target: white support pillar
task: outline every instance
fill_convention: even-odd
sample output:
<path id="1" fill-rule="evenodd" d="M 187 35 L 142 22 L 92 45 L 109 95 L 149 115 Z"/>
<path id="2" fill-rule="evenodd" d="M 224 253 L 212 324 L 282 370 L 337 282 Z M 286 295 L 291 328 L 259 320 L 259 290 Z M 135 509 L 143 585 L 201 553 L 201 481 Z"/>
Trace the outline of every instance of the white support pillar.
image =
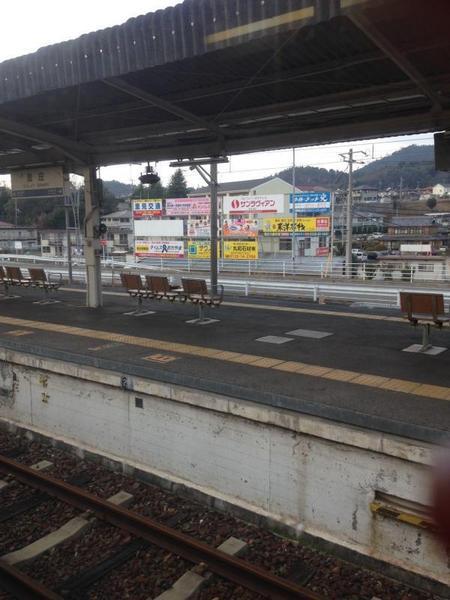
<path id="1" fill-rule="evenodd" d="M 86 303 L 89 308 L 96 308 L 102 306 L 101 266 L 100 259 L 100 243 L 99 239 L 95 234 L 95 229 L 100 225 L 100 213 L 99 200 L 95 184 L 96 178 L 96 171 L 94 167 L 85 168 L 84 174 L 85 186 L 85 236 L 84 253 L 86 265 L 86 272 L 87 292 Z"/>

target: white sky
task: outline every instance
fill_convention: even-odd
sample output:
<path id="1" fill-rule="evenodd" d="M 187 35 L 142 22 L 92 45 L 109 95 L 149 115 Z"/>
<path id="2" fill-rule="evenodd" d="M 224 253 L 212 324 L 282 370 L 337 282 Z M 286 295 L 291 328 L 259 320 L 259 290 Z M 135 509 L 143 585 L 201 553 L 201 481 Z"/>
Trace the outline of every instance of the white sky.
<path id="1" fill-rule="evenodd" d="M 122 2 L 111 0 L 78 0 L 74 3 L 61 0 L 22 0 L 8 3 L 2 10 L 2 29 L 0 37 L 0 62 L 4 60 L 32 52 L 43 46 L 74 38 L 86 33 L 122 23 L 133 17 L 177 4 L 177 0 L 129 0 Z M 310 148 L 297 148 L 296 153 L 296 164 L 338 169 L 344 166 L 338 154 L 348 150 L 351 146 L 368 154 L 370 160 L 382 157 L 412 143 L 423 144 L 433 144 L 432 135 L 422 135 L 376 140 Z M 292 150 L 276 151 L 231 157 L 230 164 L 219 166 L 220 182 L 267 177 L 292 165 Z M 143 168 L 138 165 L 125 165 L 121 166 L 104 168 L 101 172 L 102 179 L 116 179 L 128 183 L 137 183 L 137 178 Z M 173 171 L 166 163 L 159 163 L 157 169 L 164 183 L 167 183 Z M 203 181 L 196 173 L 186 170 L 185 174 L 189 184 L 193 186 L 203 185 Z"/>

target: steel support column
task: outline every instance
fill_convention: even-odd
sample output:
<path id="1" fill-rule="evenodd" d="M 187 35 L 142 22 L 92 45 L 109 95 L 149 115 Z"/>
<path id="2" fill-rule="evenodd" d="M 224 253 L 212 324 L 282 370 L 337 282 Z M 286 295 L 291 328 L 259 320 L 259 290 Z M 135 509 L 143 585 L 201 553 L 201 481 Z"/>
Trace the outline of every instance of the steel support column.
<path id="1" fill-rule="evenodd" d="M 217 198 L 218 184 L 217 180 L 218 174 L 218 168 L 217 163 L 213 162 L 212 161 L 210 170 L 211 180 L 210 185 L 211 207 L 211 221 L 210 225 L 211 251 L 210 253 L 211 263 L 210 267 L 211 271 L 211 290 L 213 295 L 217 295 L 218 283 L 218 225 L 217 227 L 218 219 L 218 196 Z"/>
<path id="2" fill-rule="evenodd" d="M 100 223 L 100 211 L 98 193 L 96 182 L 96 171 L 94 167 L 89 167 L 84 170 L 85 189 L 85 219 L 84 228 L 85 236 L 84 253 L 86 265 L 86 274 L 87 290 L 86 303 L 89 308 L 96 308 L 102 305 L 101 273 L 100 252 L 100 243 L 96 231 Z"/>

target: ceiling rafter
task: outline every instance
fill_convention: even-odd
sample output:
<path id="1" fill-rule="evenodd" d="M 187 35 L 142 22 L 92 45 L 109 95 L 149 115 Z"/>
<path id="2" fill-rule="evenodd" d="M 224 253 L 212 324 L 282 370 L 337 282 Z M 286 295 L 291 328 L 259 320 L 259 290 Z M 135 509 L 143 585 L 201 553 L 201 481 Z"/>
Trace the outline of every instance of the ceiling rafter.
<path id="1" fill-rule="evenodd" d="M 93 148 L 85 143 L 76 141 L 24 123 L 0 117 L 0 131 L 16 136 L 23 139 L 30 140 L 40 143 L 45 143 L 53 147 L 72 160 L 86 164 L 90 163 L 90 156 L 93 152 Z"/>
<path id="2" fill-rule="evenodd" d="M 134 86 L 130 84 L 121 78 L 112 78 L 103 81 L 105 84 L 115 88 L 129 95 L 139 99 L 146 103 L 157 107 L 184 120 L 200 126 L 204 129 L 208 130 L 215 134 L 219 140 L 223 140 L 224 135 L 219 126 L 182 108 L 166 100 Z"/>
<path id="3" fill-rule="evenodd" d="M 396 46 L 384 36 L 368 18 L 359 12 L 348 15 L 353 24 L 360 29 L 373 44 L 377 47 L 412 81 L 429 99 L 432 105 L 433 110 L 438 111 L 442 110 L 442 100 L 430 85 L 426 79 Z"/>

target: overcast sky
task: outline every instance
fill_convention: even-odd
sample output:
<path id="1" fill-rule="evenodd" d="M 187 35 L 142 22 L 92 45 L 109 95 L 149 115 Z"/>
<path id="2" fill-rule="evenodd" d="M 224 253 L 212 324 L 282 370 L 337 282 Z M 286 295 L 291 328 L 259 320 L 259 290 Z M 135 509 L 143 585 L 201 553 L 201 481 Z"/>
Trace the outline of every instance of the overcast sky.
<path id="1" fill-rule="evenodd" d="M 112 0 L 79 0 L 72 2 L 49 0 L 22 0 L 14 2 L 8 2 L 8 6 L 2 10 L 2 30 L 0 38 L 0 61 L 32 52 L 43 46 L 74 38 L 86 33 L 122 23 L 133 17 L 177 4 L 177 0 L 127 0 L 123 3 Z M 388 138 L 351 144 L 296 149 L 296 164 L 338 169 L 343 167 L 339 154 L 348 150 L 351 145 L 366 152 L 369 160 L 381 157 L 412 143 L 429 144 L 433 142 L 431 135 L 420 135 L 401 138 Z M 277 151 L 232 157 L 229 165 L 219 166 L 220 181 L 240 180 L 265 177 L 290 166 L 292 162 L 292 150 Z M 101 177 L 106 180 L 113 179 L 135 183 L 142 169 L 138 165 L 102 168 Z M 166 184 L 173 170 L 165 163 L 159 163 L 156 168 Z M 190 185 L 202 185 L 203 181 L 194 172 L 186 171 L 186 176 Z"/>

